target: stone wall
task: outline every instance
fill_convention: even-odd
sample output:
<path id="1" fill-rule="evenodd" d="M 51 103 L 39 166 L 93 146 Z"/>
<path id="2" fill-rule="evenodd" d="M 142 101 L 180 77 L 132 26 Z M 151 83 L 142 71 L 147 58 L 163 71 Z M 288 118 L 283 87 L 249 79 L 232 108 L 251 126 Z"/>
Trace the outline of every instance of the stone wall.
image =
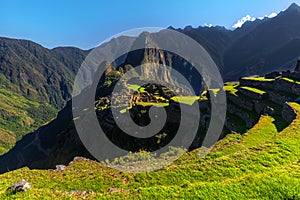
<path id="1" fill-rule="evenodd" d="M 234 105 L 229 103 L 227 107 L 227 111 L 231 114 L 233 114 L 239 117 L 246 123 L 246 127 L 249 128 L 253 127 L 256 122 L 255 119 L 254 119 L 246 112 L 245 112 L 241 109 Z"/>
<path id="2" fill-rule="evenodd" d="M 268 98 L 267 97 L 267 93 L 263 94 L 260 94 L 246 89 L 242 88 L 239 89 L 240 93 L 243 93 L 241 94 L 245 95 L 251 98 L 252 99 L 260 100 Z"/>
<path id="3" fill-rule="evenodd" d="M 253 102 L 250 101 L 245 99 L 246 98 L 242 98 L 238 96 L 235 96 L 231 94 L 227 94 L 227 99 L 234 104 L 239 106 L 240 107 L 250 111 L 253 111 L 254 107 Z"/>
<path id="4" fill-rule="evenodd" d="M 290 107 L 288 103 L 285 103 L 283 107 L 282 114 L 283 119 L 287 122 L 290 123 L 294 122 L 293 121 L 296 117 L 296 113 L 294 109 L 291 106 Z"/>
<path id="5" fill-rule="evenodd" d="M 242 77 L 239 81 L 241 86 L 246 86 L 251 87 L 258 88 L 273 89 L 273 83 L 275 82 L 271 81 L 260 81 L 252 80 L 242 79 Z"/>

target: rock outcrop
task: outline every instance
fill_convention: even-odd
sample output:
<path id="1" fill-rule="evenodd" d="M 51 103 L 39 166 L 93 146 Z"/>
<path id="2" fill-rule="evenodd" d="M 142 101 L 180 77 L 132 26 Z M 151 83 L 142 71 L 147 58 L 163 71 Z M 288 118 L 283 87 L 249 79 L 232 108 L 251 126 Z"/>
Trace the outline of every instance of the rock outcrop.
<path id="1" fill-rule="evenodd" d="M 15 193 L 20 192 L 24 192 L 30 189 L 31 187 L 30 183 L 28 182 L 23 179 L 14 184 L 10 186 L 7 190 L 8 192 Z"/>
<path id="2" fill-rule="evenodd" d="M 285 121 L 289 123 L 293 123 L 292 122 L 296 117 L 296 113 L 294 109 L 291 106 L 290 107 L 288 103 L 285 103 L 282 110 L 282 116 Z"/>

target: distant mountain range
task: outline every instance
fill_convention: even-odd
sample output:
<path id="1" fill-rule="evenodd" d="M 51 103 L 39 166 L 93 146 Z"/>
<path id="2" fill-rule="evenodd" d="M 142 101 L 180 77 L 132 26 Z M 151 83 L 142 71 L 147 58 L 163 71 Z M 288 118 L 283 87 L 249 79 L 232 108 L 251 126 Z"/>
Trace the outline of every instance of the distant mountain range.
<path id="1" fill-rule="evenodd" d="M 279 13 L 277 17 L 271 18 L 257 19 L 253 22 L 246 22 L 242 27 L 232 31 L 228 30 L 223 27 L 205 27 L 193 28 L 189 26 L 183 29 L 176 29 L 179 31 L 188 35 L 199 42 L 210 54 L 222 71 L 223 77 L 225 81 L 236 80 L 241 76 L 258 75 L 262 75 L 272 71 L 292 69 L 293 65 L 300 56 L 300 26 L 299 22 L 300 18 L 300 7 L 294 3 L 286 10 Z"/>
<path id="2" fill-rule="evenodd" d="M 258 19 L 253 22 L 247 22 L 240 28 L 233 30 L 228 30 L 223 27 L 205 27 L 193 28 L 189 25 L 183 29 L 175 29 L 191 37 L 197 41 L 208 51 L 215 62 L 220 68 L 224 81 L 237 80 L 239 77 L 260 74 L 264 74 L 272 71 L 292 69 L 296 60 L 300 58 L 300 52 L 299 48 L 300 42 L 300 7 L 293 3 L 288 9 L 278 14 L 278 17 L 270 18 Z M 70 97 L 74 77 L 83 60 L 90 51 L 71 47 L 63 47 L 55 48 L 50 50 L 30 41 L 0 38 L 0 72 L 15 86 L 13 90 L 18 93 L 30 98 L 48 102 L 58 108 L 62 108 Z"/>

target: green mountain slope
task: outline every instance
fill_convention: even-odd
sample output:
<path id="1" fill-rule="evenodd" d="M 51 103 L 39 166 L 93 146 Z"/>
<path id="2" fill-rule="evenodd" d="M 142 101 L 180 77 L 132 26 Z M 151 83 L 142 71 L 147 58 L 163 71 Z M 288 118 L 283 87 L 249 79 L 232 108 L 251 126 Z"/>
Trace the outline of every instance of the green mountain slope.
<path id="1" fill-rule="evenodd" d="M 73 81 L 75 74 L 88 52 L 75 48 L 57 48 L 50 50 L 30 41 L 4 38 L 0 37 L 0 129 L 0 155 L 8 150 L 24 135 L 35 130 L 42 125 L 56 116 L 58 109 L 60 109 L 65 105 L 66 101 L 70 99 L 71 95 Z"/>
<path id="2" fill-rule="evenodd" d="M 45 48 L 40 45 L 30 41 L 4 38 L 0 37 L 0 74 L 5 77 L 13 87 L 9 88 L 14 92 L 32 99 L 49 103 L 60 109 L 64 106 L 66 101 L 70 99 L 74 77 L 77 71 L 88 52 L 75 48 L 61 48 L 49 49 Z"/>
<path id="3" fill-rule="evenodd" d="M 93 198 L 128 199 L 139 198 L 144 199 L 169 198 L 226 199 L 299 199 L 300 177 L 300 164 L 299 160 L 300 154 L 299 146 L 300 140 L 300 105 L 296 103 L 289 103 L 290 107 L 295 110 L 297 117 L 290 125 L 281 132 L 277 131 L 273 118 L 269 116 L 262 116 L 257 124 L 244 135 L 231 134 L 217 144 L 211 152 L 205 157 L 201 157 L 201 148 L 186 154 L 174 163 L 160 171 L 145 173 L 131 173 L 119 172 L 106 167 L 99 163 L 83 159 L 78 159 L 70 164 L 65 171 L 60 172 L 51 170 L 31 170 L 24 168 L 15 171 L 0 175 L 0 198 L 24 199 L 28 198 L 37 199 L 43 198 L 48 199 L 63 199 Z M 32 183 L 32 189 L 27 192 L 13 195 L 5 192 L 7 186 L 23 178 Z M 92 190 L 93 194 L 70 194 L 70 190 Z M 109 188 L 120 188 L 114 190 Z"/>
<path id="4" fill-rule="evenodd" d="M 13 92 L 11 89 L 13 85 L 8 83 L 8 82 L 3 75 L 0 78 L 2 83 L 6 82 L 7 84 L 1 84 L 0 87 L 0 145 L 0 155 L 11 149 L 17 140 L 21 139 L 22 136 L 27 133 L 35 130 L 46 122 L 50 120 L 56 116 L 57 111 L 54 107 L 47 103 L 38 102 L 38 101 L 27 98 L 19 94 Z"/>

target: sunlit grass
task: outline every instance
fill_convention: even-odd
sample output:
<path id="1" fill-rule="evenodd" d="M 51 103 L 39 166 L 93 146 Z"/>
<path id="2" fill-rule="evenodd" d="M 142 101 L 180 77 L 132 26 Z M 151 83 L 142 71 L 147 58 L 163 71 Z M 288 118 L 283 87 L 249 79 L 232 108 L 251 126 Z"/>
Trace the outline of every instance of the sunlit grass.
<path id="1" fill-rule="evenodd" d="M 223 89 L 224 87 L 224 90 L 235 96 L 237 96 L 237 94 L 236 94 L 238 91 L 237 86 L 238 88 L 239 84 L 238 82 L 227 82 L 226 84 L 225 82 Z"/>
<path id="2" fill-rule="evenodd" d="M 86 160 L 78 160 L 72 163 L 65 171 L 61 172 L 46 170 L 31 170 L 24 168 L 0 175 L 0 199 L 73 199 L 77 198 L 96 199 L 106 198 L 113 199 L 172 199 L 176 198 L 187 199 L 299 199 L 300 177 L 300 165 L 299 161 L 300 153 L 300 116 L 300 105 L 295 103 L 288 103 L 297 111 L 297 117 L 292 124 L 279 133 L 274 125 L 274 119 L 270 116 L 262 116 L 257 124 L 244 135 L 236 134 L 230 134 L 216 144 L 212 151 L 205 157 L 201 156 L 205 149 L 198 149 L 185 154 L 171 165 L 161 170 L 145 173 L 137 173 L 119 172 L 100 163 Z M 21 179 L 25 179 L 32 184 L 32 188 L 26 192 L 13 195 L 5 193 L 6 188 Z M 92 190 L 93 194 L 83 197 L 75 197 L 67 193 L 72 190 Z M 117 160 L 115 164 L 120 164 L 126 159 L 150 160 L 154 158 L 145 155 L 141 156 L 130 155 L 122 160 Z M 109 193 L 109 188 L 120 188 L 124 189 L 112 194 Z"/>
<path id="3" fill-rule="evenodd" d="M 175 96 L 170 99 L 176 102 L 185 104 L 192 105 L 198 100 L 200 99 L 200 96 Z"/>
<path id="4" fill-rule="evenodd" d="M 243 86 L 244 87 L 240 87 L 240 88 L 256 93 L 262 95 L 266 93 L 265 91 L 255 88 Z"/>
<path id="5" fill-rule="evenodd" d="M 283 77 L 279 79 L 284 80 L 291 83 L 300 84 L 300 82 L 298 81 L 296 81 L 292 79 L 284 77 Z"/>
<path id="6" fill-rule="evenodd" d="M 276 80 L 274 79 L 268 79 L 264 77 L 244 77 L 240 79 L 244 80 L 257 81 L 268 82 L 272 82 Z"/>
<path id="7" fill-rule="evenodd" d="M 160 107 L 164 107 L 169 106 L 169 103 L 165 103 L 153 102 L 137 102 L 136 105 L 139 105 L 144 107 L 153 106 Z"/>
<path id="8" fill-rule="evenodd" d="M 146 92 L 144 87 L 134 84 L 128 84 L 127 86 L 128 88 L 137 92 Z"/>

